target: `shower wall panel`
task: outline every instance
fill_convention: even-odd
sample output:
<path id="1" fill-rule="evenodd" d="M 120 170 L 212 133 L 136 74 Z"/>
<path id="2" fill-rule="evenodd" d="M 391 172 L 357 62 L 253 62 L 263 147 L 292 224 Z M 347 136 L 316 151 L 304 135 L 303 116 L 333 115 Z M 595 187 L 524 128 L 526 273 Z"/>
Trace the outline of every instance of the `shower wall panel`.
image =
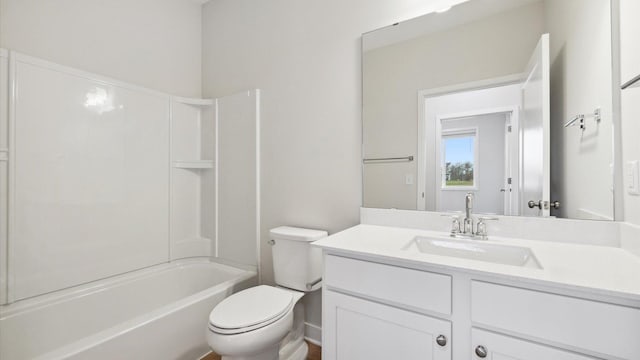
<path id="1" fill-rule="evenodd" d="M 10 82 L 14 92 L 11 101 L 9 119 L 9 190 L 8 301 L 14 301 L 167 261 L 169 256 L 169 180 L 170 176 L 169 143 L 170 123 L 169 96 L 21 55 L 12 53 L 10 61 Z"/>

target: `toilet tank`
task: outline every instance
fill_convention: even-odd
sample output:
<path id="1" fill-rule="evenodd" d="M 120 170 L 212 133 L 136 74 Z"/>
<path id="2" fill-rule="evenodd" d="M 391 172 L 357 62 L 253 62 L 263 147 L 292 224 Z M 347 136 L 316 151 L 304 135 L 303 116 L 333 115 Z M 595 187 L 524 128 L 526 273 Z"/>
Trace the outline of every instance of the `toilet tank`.
<path id="1" fill-rule="evenodd" d="M 307 289 L 306 284 L 312 283 L 321 278 L 322 274 L 322 253 L 321 249 L 312 247 L 311 242 L 321 239 L 329 234 L 325 231 L 308 229 L 285 226 L 281 226 L 270 230 L 270 236 L 272 247 L 272 255 L 275 281 L 278 285 L 292 289 L 306 292 L 315 290 L 321 287 L 321 283 L 318 282 L 312 289 Z"/>

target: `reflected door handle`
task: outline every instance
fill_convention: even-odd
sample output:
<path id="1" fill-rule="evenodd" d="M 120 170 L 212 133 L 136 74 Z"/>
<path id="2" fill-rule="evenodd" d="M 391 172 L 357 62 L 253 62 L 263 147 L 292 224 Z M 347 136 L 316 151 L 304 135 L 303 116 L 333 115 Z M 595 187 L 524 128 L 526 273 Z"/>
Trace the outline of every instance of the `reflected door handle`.
<path id="1" fill-rule="evenodd" d="M 528 203 L 528 207 L 532 209 L 534 208 L 545 209 L 545 210 L 551 208 L 555 209 L 559 209 L 561 205 L 559 201 L 554 201 L 550 202 L 541 200 L 537 202 L 530 200 Z"/>
<path id="2" fill-rule="evenodd" d="M 533 201 L 535 200 L 531 200 L 528 202 L 528 206 L 530 209 L 537 208 L 542 209 L 543 207 L 543 202 L 544 201 L 540 200 L 537 202 Z"/>

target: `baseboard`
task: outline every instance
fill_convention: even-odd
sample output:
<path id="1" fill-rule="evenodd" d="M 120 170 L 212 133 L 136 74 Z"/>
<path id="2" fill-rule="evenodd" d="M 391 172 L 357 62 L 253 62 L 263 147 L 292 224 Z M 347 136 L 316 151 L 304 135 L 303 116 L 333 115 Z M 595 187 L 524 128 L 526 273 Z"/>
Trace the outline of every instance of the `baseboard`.
<path id="1" fill-rule="evenodd" d="M 322 345 L 322 328 L 316 325 L 305 322 L 305 340 L 313 344 L 320 346 Z"/>
<path id="2" fill-rule="evenodd" d="M 218 355 L 216 355 L 212 352 L 210 351 L 200 357 L 197 358 L 197 360 L 211 359 L 212 358 Z"/>

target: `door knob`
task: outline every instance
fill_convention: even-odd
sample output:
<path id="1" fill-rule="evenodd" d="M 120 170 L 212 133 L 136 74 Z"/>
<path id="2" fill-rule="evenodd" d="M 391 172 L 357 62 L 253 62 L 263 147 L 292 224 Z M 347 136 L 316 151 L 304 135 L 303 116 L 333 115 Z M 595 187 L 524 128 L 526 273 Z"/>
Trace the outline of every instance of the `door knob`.
<path id="1" fill-rule="evenodd" d="M 528 207 L 532 209 L 535 208 L 543 209 L 544 208 L 545 210 L 551 208 L 555 209 L 559 209 L 561 205 L 562 204 L 558 201 L 554 201 L 550 202 L 541 200 L 537 202 L 530 200 L 528 203 Z"/>
<path id="2" fill-rule="evenodd" d="M 438 345 L 443 347 L 444 346 L 447 344 L 447 338 L 443 335 L 439 335 L 436 339 L 436 341 Z"/>
<path id="3" fill-rule="evenodd" d="M 485 347 L 481 345 L 480 345 L 475 348 L 475 354 L 480 358 L 485 358 L 487 355 L 487 351 Z"/>
<path id="4" fill-rule="evenodd" d="M 537 208 L 542 209 L 543 207 L 543 201 L 541 200 L 537 202 L 533 201 L 535 200 L 531 200 L 528 202 L 528 206 L 530 209 Z"/>

